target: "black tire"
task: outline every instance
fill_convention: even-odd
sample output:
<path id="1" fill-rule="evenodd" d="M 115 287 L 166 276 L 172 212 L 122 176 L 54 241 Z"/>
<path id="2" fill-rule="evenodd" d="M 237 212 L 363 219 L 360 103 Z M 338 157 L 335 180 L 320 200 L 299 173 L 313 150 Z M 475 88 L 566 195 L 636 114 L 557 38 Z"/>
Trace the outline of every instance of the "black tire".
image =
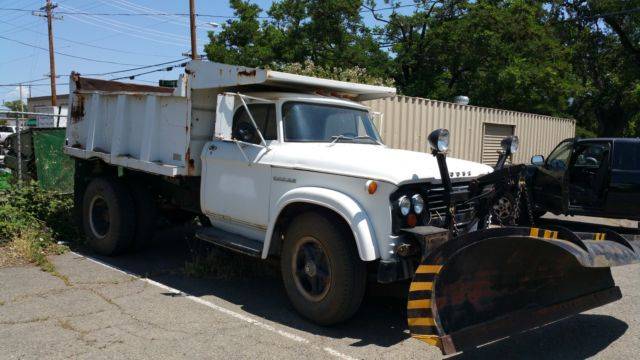
<path id="1" fill-rule="evenodd" d="M 353 236 L 342 220 L 331 214 L 319 212 L 307 212 L 296 217 L 286 230 L 281 255 L 281 271 L 286 292 L 295 309 L 304 317 L 319 325 L 332 325 L 349 319 L 358 309 L 364 296 L 366 285 L 366 267 L 359 257 Z M 311 271 L 307 264 L 314 261 L 307 261 L 304 255 L 308 249 L 313 249 L 314 254 L 323 253 L 326 259 L 312 265 L 314 277 L 308 276 Z M 306 292 L 305 285 L 312 288 L 313 279 L 318 280 L 316 290 L 322 287 L 323 291 L 319 294 L 314 294 L 313 288 Z M 295 271 L 301 261 L 305 262 L 304 271 Z M 328 272 L 328 278 L 320 275 L 321 271 L 324 275 Z"/>
<path id="2" fill-rule="evenodd" d="M 128 188 L 117 179 L 113 178 L 96 178 L 89 183 L 83 196 L 83 227 L 89 246 L 98 254 L 110 256 L 120 254 L 129 248 L 134 237 L 136 217 L 133 201 Z"/>
<path id="3" fill-rule="evenodd" d="M 137 251 L 142 249 L 151 242 L 155 234 L 157 218 L 157 205 L 152 190 L 147 186 L 138 181 L 134 181 L 129 184 L 133 202 L 135 209 L 136 219 L 134 235 L 132 243 L 132 250 Z"/>
<path id="4" fill-rule="evenodd" d="M 510 192 L 503 192 L 497 196 L 495 200 L 491 206 L 492 222 L 497 224 L 506 225 L 515 225 L 516 218 L 514 216 L 514 212 L 515 204 L 516 200 L 514 195 Z"/>

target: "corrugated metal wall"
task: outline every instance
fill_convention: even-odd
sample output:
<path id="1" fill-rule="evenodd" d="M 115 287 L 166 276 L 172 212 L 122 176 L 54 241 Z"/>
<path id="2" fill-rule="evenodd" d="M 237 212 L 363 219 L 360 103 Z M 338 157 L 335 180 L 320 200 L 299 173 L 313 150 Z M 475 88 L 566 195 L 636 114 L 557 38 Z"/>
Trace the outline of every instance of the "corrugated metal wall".
<path id="1" fill-rule="evenodd" d="M 575 136 L 575 120 L 519 112 L 457 104 L 407 96 L 394 97 L 363 102 L 374 111 L 382 114 L 378 127 L 386 145 L 395 148 L 427 152 L 427 136 L 433 129 L 446 128 L 451 132 L 450 156 L 480 162 L 482 158 L 482 147 L 484 123 L 511 125 L 515 126 L 515 134 L 520 138 L 520 150 L 514 158 L 514 163 L 528 163 L 532 155 L 541 154 L 546 156 L 561 140 Z"/>

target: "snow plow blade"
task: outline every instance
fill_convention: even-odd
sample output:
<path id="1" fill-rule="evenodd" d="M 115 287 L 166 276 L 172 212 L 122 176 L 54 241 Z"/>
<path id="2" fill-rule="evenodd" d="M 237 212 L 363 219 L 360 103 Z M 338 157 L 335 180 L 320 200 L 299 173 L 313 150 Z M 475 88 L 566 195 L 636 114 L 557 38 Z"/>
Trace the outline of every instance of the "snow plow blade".
<path id="1" fill-rule="evenodd" d="M 478 231 L 452 239 L 424 257 L 417 269 L 409 290 L 407 310 L 408 323 L 412 337 L 439 347 L 444 354 L 452 354 L 553 322 L 620 299 L 622 294 L 612 279 L 610 267 L 640 262 L 640 247 L 637 242 L 628 240 L 614 232 L 606 230 L 600 233 L 575 233 L 563 228 L 546 229 L 505 227 Z"/>

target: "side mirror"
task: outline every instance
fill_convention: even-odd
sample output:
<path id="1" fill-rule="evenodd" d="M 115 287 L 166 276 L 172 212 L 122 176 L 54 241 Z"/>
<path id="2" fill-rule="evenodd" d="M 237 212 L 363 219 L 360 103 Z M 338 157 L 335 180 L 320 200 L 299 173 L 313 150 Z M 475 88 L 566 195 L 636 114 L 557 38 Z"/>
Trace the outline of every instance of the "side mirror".
<path id="1" fill-rule="evenodd" d="M 540 155 L 536 155 L 531 158 L 531 164 L 538 166 L 541 166 L 545 164 L 544 156 Z"/>
<path id="2" fill-rule="evenodd" d="M 233 94 L 219 94 L 217 100 L 214 138 L 222 140 L 232 140 L 232 133 L 233 113 L 235 106 L 235 100 L 236 96 Z"/>

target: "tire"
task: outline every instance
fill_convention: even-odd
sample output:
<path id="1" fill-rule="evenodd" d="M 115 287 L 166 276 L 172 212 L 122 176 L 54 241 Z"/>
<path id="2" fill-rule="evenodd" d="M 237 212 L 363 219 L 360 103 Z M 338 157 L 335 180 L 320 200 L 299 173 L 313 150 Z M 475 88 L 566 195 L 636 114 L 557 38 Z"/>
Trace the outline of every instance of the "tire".
<path id="1" fill-rule="evenodd" d="M 155 234 L 157 217 L 157 205 L 151 189 L 138 181 L 134 181 L 128 185 L 131 193 L 136 215 L 135 229 L 131 249 L 135 251 L 142 250 L 145 246 L 151 242 Z"/>
<path id="2" fill-rule="evenodd" d="M 96 178 L 89 183 L 83 196 L 83 227 L 89 246 L 98 254 L 110 256 L 120 254 L 129 248 L 132 243 L 135 231 L 135 225 L 136 221 L 134 204 L 128 188 L 117 179 L 111 178 Z"/>
<path id="3" fill-rule="evenodd" d="M 302 316 L 319 325 L 333 325 L 349 319 L 358 309 L 364 296 L 366 285 L 366 267 L 359 257 L 352 234 L 339 218 L 328 213 L 316 212 L 308 212 L 300 215 L 294 219 L 286 230 L 281 255 L 281 272 L 286 292 L 293 306 Z M 306 255 L 315 253 L 315 257 Z"/>
<path id="4" fill-rule="evenodd" d="M 514 225 L 516 220 L 514 217 L 515 200 L 515 196 L 510 192 L 504 192 L 497 197 L 495 201 L 491 206 L 491 213 L 493 218 L 493 222 L 498 224 L 507 225 Z"/>

